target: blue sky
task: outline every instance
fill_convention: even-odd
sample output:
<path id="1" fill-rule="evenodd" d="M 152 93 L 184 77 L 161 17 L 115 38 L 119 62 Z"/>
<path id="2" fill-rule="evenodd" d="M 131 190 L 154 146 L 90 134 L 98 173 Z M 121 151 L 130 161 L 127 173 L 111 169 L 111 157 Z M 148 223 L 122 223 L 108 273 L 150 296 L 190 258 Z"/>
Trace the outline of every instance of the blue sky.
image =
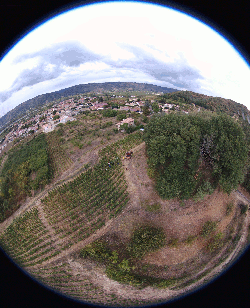
<path id="1" fill-rule="evenodd" d="M 185 14 L 169 8 L 157 5 L 135 2 L 104 2 L 71 10 L 48 21 L 31 32 L 18 42 L 0 62 L 0 116 L 21 103 L 40 94 L 51 92 L 78 84 L 113 81 L 128 81 L 149 83 L 184 90 L 188 90 L 209 95 L 229 98 L 250 108 L 250 101 L 247 93 L 250 82 L 250 68 L 234 47 L 219 34 L 203 23 Z"/>

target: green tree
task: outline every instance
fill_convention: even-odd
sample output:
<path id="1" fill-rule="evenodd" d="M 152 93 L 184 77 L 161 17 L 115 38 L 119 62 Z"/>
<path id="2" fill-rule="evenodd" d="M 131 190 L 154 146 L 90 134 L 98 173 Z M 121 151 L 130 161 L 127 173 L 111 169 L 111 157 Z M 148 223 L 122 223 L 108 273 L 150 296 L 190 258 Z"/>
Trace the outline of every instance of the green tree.
<path id="1" fill-rule="evenodd" d="M 153 113 L 158 113 L 159 111 L 159 106 L 157 102 L 153 102 L 155 103 L 152 103 L 152 110 L 155 112 Z"/>
<path id="2" fill-rule="evenodd" d="M 156 181 L 156 188 L 162 198 L 171 198 L 178 197 L 182 199 L 186 199 L 192 197 L 195 193 L 203 191 L 207 193 L 207 189 L 199 189 L 199 185 L 203 185 L 204 181 L 197 181 L 197 175 L 198 169 L 202 161 L 211 171 L 211 178 L 205 180 L 211 182 L 215 187 L 219 185 L 225 192 L 229 193 L 239 185 L 243 181 L 245 172 L 245 165 L 247 161 L 247 156 L 248 148 L 245 141 L 245 136 L 242 129 L 234 120 L 227 116 L 223 115 L 213 115 L 209 113 L 198 115 L 185 115 L 175 113 L 167 115 L 156 115 L 151 119 L 144 132 L 144 139 L 146 143 L 148 160 L 149 167 L 154 169 Z M 201 178 L 204 177 L 201 172 Z"/>
<path id="3" fill-rule="evenodd" d="M 148 106 L 145 104 L 142 109 L 144 117 L 145 116 L 146 116 L 150 115 L 150 111 L 149 106 Z"/>

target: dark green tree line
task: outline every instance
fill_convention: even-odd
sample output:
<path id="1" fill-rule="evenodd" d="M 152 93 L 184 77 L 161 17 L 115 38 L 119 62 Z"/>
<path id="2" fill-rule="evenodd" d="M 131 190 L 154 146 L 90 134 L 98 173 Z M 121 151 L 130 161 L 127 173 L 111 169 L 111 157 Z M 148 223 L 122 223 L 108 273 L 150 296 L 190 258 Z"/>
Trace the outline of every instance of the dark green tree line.
<path id="1" fill-rule="evenodd" d="M 247 159 L 248 148 L 245 141 L 245 136 L 241 127 L 231 118 L 225 115 L 213 115 L 210 113 L 204 113 L 197 115 L 184 115 L 180 114 L 158 115 L 152 117 L 144 132 L 144 138 L 147 148 L 148 163 L 150 168 L 153 169 L 156 181 L 156 188 L 162 198 L 171 198 L 178 197 L 182 199 L 187 199 L 193 196 L 201 185 L 205 187 L 204 183 L 208 181 L 214 188 L 219 185 L 225 192 L 229 193 L 234 189 L 244 180 L 245 166 Z"/>

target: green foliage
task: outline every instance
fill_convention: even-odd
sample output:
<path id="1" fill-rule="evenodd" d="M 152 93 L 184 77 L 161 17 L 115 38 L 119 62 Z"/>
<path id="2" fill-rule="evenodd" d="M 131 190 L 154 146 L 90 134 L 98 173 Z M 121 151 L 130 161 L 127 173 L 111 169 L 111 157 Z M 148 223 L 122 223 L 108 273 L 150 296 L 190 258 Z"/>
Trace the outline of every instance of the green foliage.
<path id="1" fill-rule="evenodd" d="M 227 204 L 226 210 L 226 214 L 227 216 L 231 214 L 232 211 L 234 206 L 233 202 L 231 202 Z"/>
<path id="2" fill-rule="evenodd" d="M 96 241 L 92 243 L 83 248 L 80 252 L 80 257 L 85 258 L 89 257 L 90 258 L 98 261 L 105 262 L 109 257 L 114 259 L 114 255 L 111 252 L 111 251 L 104 242 L 100 241 Z"/>
<path id="3" fill-rule="evenodd" d="M 215 231 L 217 224 L 216 222 L 210 221 L 206 221 L 202 228 L 201 233 L 202 236 L 205 237 L 209 236 L 211 233 Z"/>
<path id="4" fill-rule="evenodd" d="M 22 199 L 29 195 L 32 189 L 36 190 L 41 187 L 42 187 L 48 183 L 52 176 L 49 160 L 48 151 L 48 145 L 44 134 L 40 134 L 28 142 L 20 145 L 9 152 L 8 158 L 4 164 L 0 175 L 1 179 L 0 218 L 2 220 L 8 217 L 17 206 Z"/>
<path id="5" fill-rule="evenodd" d="M 116 117 L 117 115 L 117 110 L 111 109 L 105 109 L 101 111 L 101 113 L 103 116 L 104 117 Z"/>
<path id="6" fill-rule="evenodd" d="M 197 193 L 196 198 L 201 199 L 207 194 L 211 194 L 213 190 L 211 183 L 213 183 L 213 188 L 219 185 L 225 192 L 229 193 L 239 185 L 243 181 L 248 149 L 245 142 L 245 137 L 242 128 L 232 119 L 224 115 L 213 115 L 209 113 L 194 115 L 187 115 L 173 113 L 168 115 L 162 114 L 153 116 L 144 131 L 144 138 L 147 148 L 148 164 L 155 170 L 156 188 L 161 197 L 166 199 L 178 197 L 182 199 L 188 199 Z M 211 177 L 204 182 L 199 182 L 196 176 L 201 160 L 211 171 Z"/>
<path id="7" fill-rule="evenodd" d="M 146 116 L 150 115 L 150 110 L 148 105 L 147 107 L 146 103 L 142 108 L 143 115 Z"/>
<path id="8" fill-rule="evenodd" d="M 220 232 L 218 233 L 211 239 L 206 247 L 206 249 L 210 252 L 212 252 L 222 247 L 223 243 L 222 238 L 223 240 L 223 234 L 224 233 Z"/>
<path id="9" fill-rule="evenodd" d="M 100 126 L 101 129 L 104 129 L 113 125 L 113 123 L 114 122 L 110 121 L 108 122 L 107 122 L 101 125 Z"/>
<path id="10" fill-rule="evenodd" d="M 240 204 L 241 212 L 242 215 L 246 213 L 248 209 L 248 205 L 244 204 Z"/>
<path id="11" fill-rule="evenodd" d="M 122 121 L 122 120 L 127 118 L 127 113 L 122 111 L 119 111 L 117 115 L 117 119 L 118 121 Z"/>
<path id="12" fill-rule="evenodd" d="M 197 240 L 197 236 L 191 235 L 190 236 L 189 235 L 185 241 L 185 243 L 190 245 L 190 243 L 191 245 L 196 238 Z"/>
<path id="13" fill-rule="evenodd" d="M 161 208 L 161 205 L 159 203 L 156 203 L 152 204 L 146 204 L 146 210 L 150 212 L 159 212 Z"/>
<path id="14" fill-rule="evenodd" d="M 150 226 L 142 226 L 134 231 L 130 242 L 128 248 L 128 249 L 133 257 L 139 258 L 143 257 L 146 253 L 157 250 L 165 245 L 165 235 L 162 229 Z"/>
<path id="15" fill-rule="evenodd" d="M 203 200 L 203 199 L 207 194 L 211 195 L 213 193 L 214 189 L 210 183 L 209 181 L 206 181 L 202 183 L 198 188 L 197 192 L 194 197 L 195 202 L 196 201 Z"/>
<path id="16" fill-rule="evenodd" d="M 55 115 L 54 117 L 53 115 L 53 120 L 56 120 L 60 118 L 60 116 L 59 115 Z"/>
<path id="17" fill-rule="evenodd" d="M 155 112 L 153 113 L 158 113 L 159 111 L 159 106 L 157 102 L 153 102 L 155 103 L 152 103 L 152 110 Z"/>
<path id="18" fill-rule="evenodd" d="M 173 247 L 177 247 L 179 242 L 179 239 L 177 238 L 173 238 L 169 240 L 168 245 L 168 246 Z"/>

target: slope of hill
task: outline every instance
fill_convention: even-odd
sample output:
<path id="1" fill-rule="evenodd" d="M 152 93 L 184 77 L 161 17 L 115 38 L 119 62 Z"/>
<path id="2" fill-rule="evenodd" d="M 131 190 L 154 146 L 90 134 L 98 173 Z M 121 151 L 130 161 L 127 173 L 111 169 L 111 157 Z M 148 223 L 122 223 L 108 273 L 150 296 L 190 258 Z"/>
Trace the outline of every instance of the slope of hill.
<path id="1" fill-rule="evenodd" d="M 58 99 L 65 98 L 69 96 L 92 92 L 103 92 L 110 91 L 114 92 L 119 91 L 142 91 L 157 92 L 168 93 L 173 92 L 178 90 L 172 88 L 162 87 L 151 84 L 140 83 L 130 82 L 107 82 L 105 83 L 93 83 L 76 85 L 71 87 L 50 93 L 43 94 L 35 97 L 24 102 L 17 106 L 2 117 L 0 119 L 0 129 L 3 129 L 7 125 L 14 122 L 19 118 L 25 115 L 26 112 L 30 109 L 41 107 L 47 103 Z"/>
<path id="2" fill-rule="evenodd" d="M 163 98 L 187 104 L 191 104 L 193 103 L 198 106 L 202 107 L 208 110 L 219 112 L 223 112 L 231 116 L 237 115 L 248 121 L 250 124 L 250 118 L 249 120 L 250 113 L 247 107 L 234 101 L 230 99 L 226 99 L 219 97 L 208 96 L 203 94 L 196 93 L 191 91 L 179 91 L 174 93 L 170 93 L 163 95 Z"/>

